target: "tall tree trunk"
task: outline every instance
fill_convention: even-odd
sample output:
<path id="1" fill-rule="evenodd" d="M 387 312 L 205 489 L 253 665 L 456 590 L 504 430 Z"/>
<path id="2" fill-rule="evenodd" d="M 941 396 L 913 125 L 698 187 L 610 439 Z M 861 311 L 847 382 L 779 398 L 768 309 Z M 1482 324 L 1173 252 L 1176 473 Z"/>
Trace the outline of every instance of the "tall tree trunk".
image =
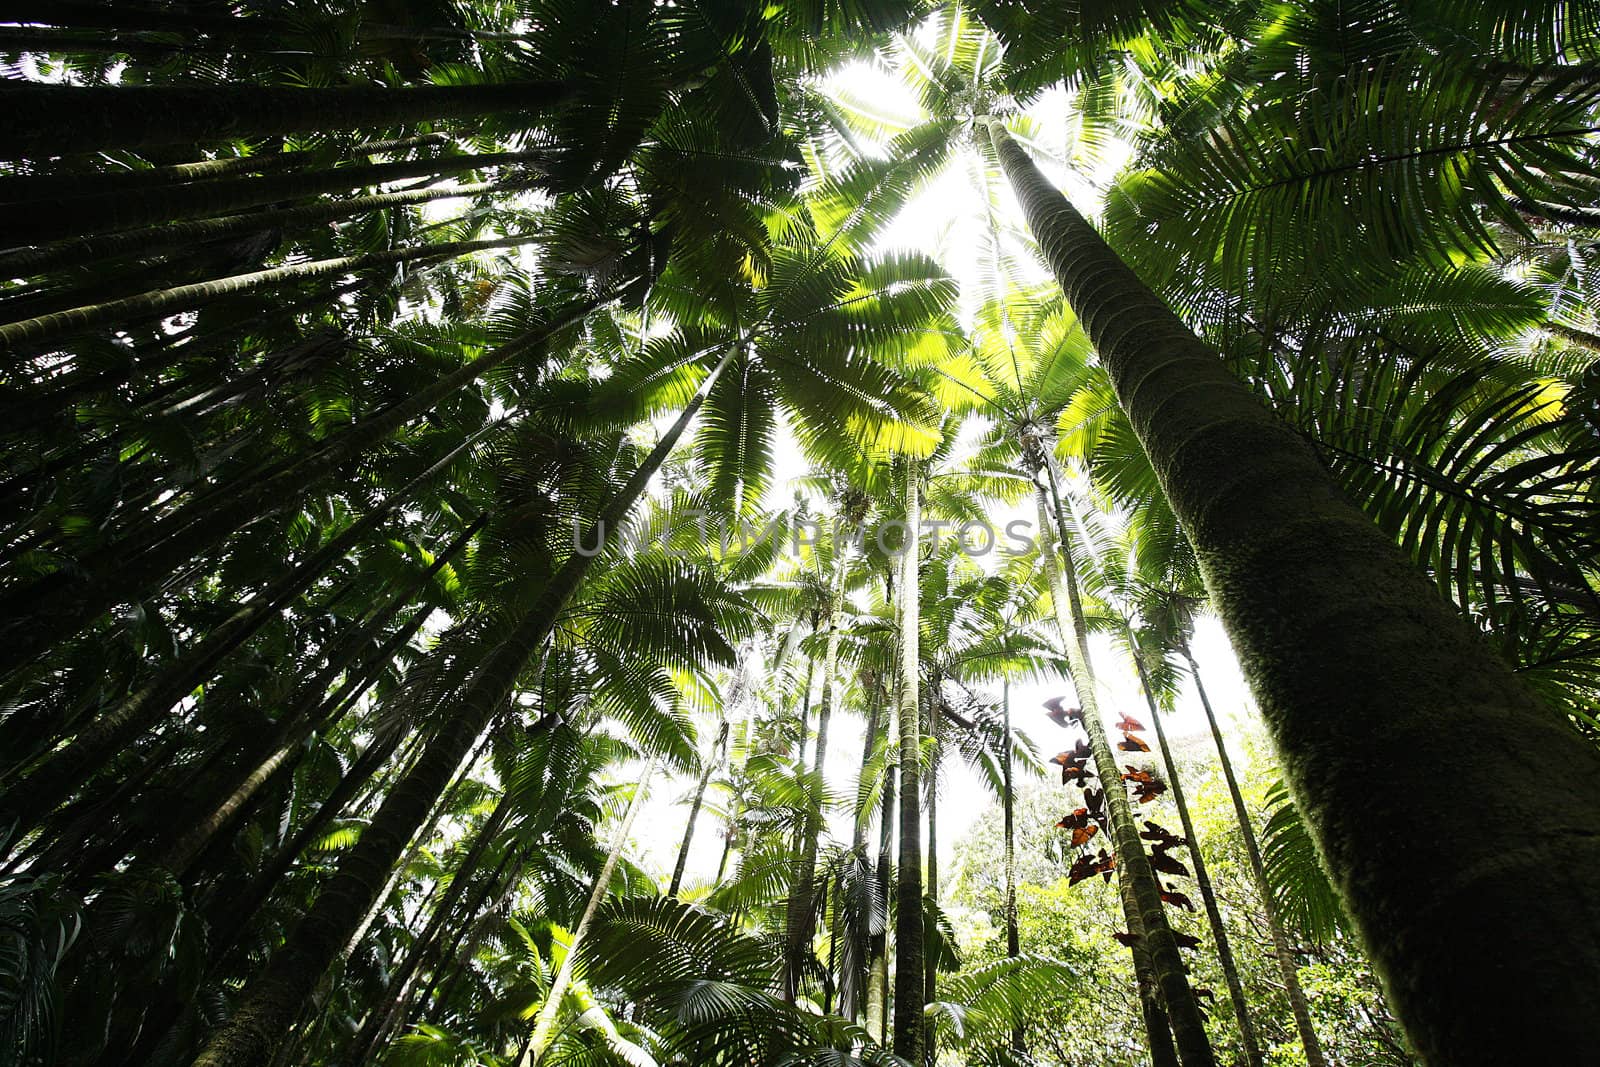
<path id="1" fill-rule="evenodd" d="M 1009 677 L 1002 680 L 1002 708 L 1004 737 L 1002 743 L 1002 777 L 1004 900 L 1007 958 L 1016 960 L 1020 955 L 1020 931 L 1017 904 L 1014 822 L 1015 804 L 1013 777 L 1012 725 L 1011 718 Z M 1020 1054 L 1026 1053 L 1025 1026 L 1019 1021 L 1013 1028 L 1011 1036 L 1011 1049 Z"/>
<path id="2" fill-rule="evenodd" d="M 163 520 L 114 540 L 111 544 L 0 599 L 0 619 L 10 619 L 0 642 L 0 676 L 71 636 L 113 606 L 138 597 L 251 522 L 296 503 L 316 483 L 491 370 L 540 349 L 548 340 L 614 298 L 585 297 L 552 312 L 550 320 L 535 326 L 489 354 L 469 362 L 381 412 L 325 440 L 313 453 L 287 461 L 250 485 L 201 494 Z"/>
<path id="3" fill-rule="evenodd" d="M 885 922 L 883 929 L 872 937 L 870 944 L 870 958 L 866 1013 L 867 1030 L 881 1046 L 888 1047 L 890 1042 L 890 1008 L 891 998 L 888 957 L 889 913 L 888 890 L 893 871 L 897 768 L 891 765 L 886 767 L 880 814 L 879 843 L 876 871 L 877 890 L 883 907 Z"/>
<path id="4" fill-rule="evenodd" d="M 1518 1062 L 1527 1054 L 1524 1028 L 1502 1025 L 1508 1017 L 1535 1024 L 1549 1048 L 1600 1047 L 1600 844 L 1600 752 L 1513 675 L 1505 660 L 1345 496 L 1310 444 L 1270 412 L 1123 262 L 1050 184 L 995 120 L 987 130 L 1039 244 L 1092 341 L 1190 543 L 1285 764 L 1291 786 L 1408 1034 L 1426 1060 L 1458 1067 Z M 1479 812 L 1488 797 L 1502 822 L 1520 827 L 1517 849 L 1484 832 Z M 1518 936 L 1504 936 L 1507 915 L 1519 916 Z M 1484 945 L 1495 945 L 1493 967 L 1484 965 Z"/>
<path id="5" fill-rule="evenodd" d="M 162 187 L 119 193 L 57 198 L 20 204 L 0 204 L 0 232 L 5 232 L 8 245 L 29 245 L 163 223 L 199 220 L 329 193 L 337 193 L 414 178 L 437 178 L 486 168 L 519 165 L 537 167 L 540 156 L 513 152 L 470 155 L 454 155 L 275 175 L 219 178 L 176 187 Z M 267 229 L 266 212 L 254 215 Z"/>
<path id="6" fill-rule="evenodd" d="M 798 995 L 804 958 L 815 931 L 814 906 L 816 863 L 823 822 L 823 798 L 825 782 L 825 764 L 834 696 L 840 639 L 839 618 L 842 612 L 843 590 L 847 561 L 842 555 L 835 563 L 836 572 L 831 588 L 821 691 L 819 699 L 815 755 L 795 879 L 786 914 L 785 997 L 792 1003 Z"/>
<path id="7" fill-rule="evenodd" d="M 680 890 L 697 822 L 711 778 L 720 762 L 722 751 L 727 742 L 729 731 L 729 723 L 726 717 L 726 706 L 734 702 L 731 698 L 724 706 L 724 715 L 699 779 L 668 890 L 668 896 L 676 898 Z M 732 689 L 736 695 L 743 681 L 742 664 L 739 676 Z"/>
<path id="8" fill-rule="evenodd" d="M 424 244 L 385 251 L 278 266 L 249 273 L 140 293 L 136 295 L 0 324 L 0 353 L 40 349 L 57 340 L 97 328 L 144 320 L 202 307 L 229 295 L 258 292 L 290 282 L 408 262 L 428 263 L 452 259 L 478 251 L 516 247 L 538 239 L 530 234 L 510 237 L 438 244 Z"/>
<path id="9" fill-rule="evenodd" d="M 851 852 L 853 856 L 859 856 L 863 869 L 867 869 L 866 836 L 871 813 L 867 803 L 868 777 L 873 759 L 881 740 L 883 703 L 880 677 L 875 671 L 862 673 L 862 685 L 868 705 L 868 710 L 860 769 L 857 779 L 857 803 L 853 812 Z M 872 940 L 876 935 L 869 931 L 866 944 L 860 944 L 854 957 L 865 970 L 850 975 L 841 992 L 841 1008 L 852 1021 L 861 1021 L 870 992 L 873 955 Z M 874 886 L 874 894 L 881 891 L 880 883 Z"/>
<path id="10" fill-rule="evenodd" d="M 518 626 L 485 657 L 454 702 L 459 709 L 388 796 L 296 930 L 257 978 L 245 987 L 233 1016 L 213 1033 L 195 1062 L 195 1067 L 259 1067 L 267 1062 L 310 992 L 378 898 L 381 885 L 470 746 L 509 697 L 526 662 L 551 634 L 559 615 L 582 582 L 597 554 L 573 552 L 549 581 Z M 596 516 L 584 544 L 610 542 L 703 404 L 705 398 L 730 361 L 736 346 L 730 347 L 656 446 Z"/>
<path id="11" fill-rule="evenodd" d="M 1298 963 L 1280 919 L 1266 878 L 1262 856 L 1251 818 L 1234 773 L 1219 723 L 1203 684 L 1197 663 L 1185 643 L 1179 649 L 1188 664 L 1217 749 L 1222 770 L 1236 814 L 1251 870 L 1267 921 L 1274 952 L 1309 1067 L 1325 1067 L 1326 1060 L 1310 1014 L 1309 1005 L 1298 975 Z"/>
<path id="12" fill-rule="evenodd" d="M 926 778 L 923 784 L 926 812 L 927 838 L 924 901 L 930 915 L 939 903 L 938 786 L 941 752 L 940 744 L 941 696 L 942 680 L 938 670 L 933 670 L 925 696 L 927 707 L 927 735 L 931 750 Z M 924 923 L 924 955 L 925 971 L 924 1004 L 934 1002 L 937 992 L 937 966 L 940 953 L 927 951 L 927 941 L 937 938 L 941 953 L 944 949 L 943 931 L 935 927 L 930 934 L 926 917 Z M 932 1054 L 933 1030 L 931 1019 L 928 1023 L 927 1051 Z"/>
<path id="13" fill-rule="evenodd" d="M 5 142 L 0 142 L 0 159 L 40 159 L 86 152 L 373 127 L 386 128 L 426 120 L 470 119 L 503 112 L 547 113 L 568 98 L 568 86 L 558 81 L 441 86 L 308 88 L 267 86 L 252 83 L 193 86 L 110 86 L 88 87 L 25 84 L 6 87 L 3 95 L 12 118 Z"/>
<path id="14" fill-rule="evenodd" d="M 1087 630 L 1070 543 L 1062 539 L 1065 525 L 1061 514 L 1050 506 L 1047 489 L 1040 485 L 1037 494 L 1041 531 L 1056 530 L 1048 565 L 1057 618 L 1065 644 L 1069 668 L 1108 814 L 1122 904 L 1133 940 L 1136 968 L 1143 963 L 1136 953 L 1144 949 L 1154 990 L 1140 989 L 1154 1054 L 1162 1043 L 1162 1030 L 1150 1003 L 1153 992 L 1169 1026 L 1182 1067 L 1214 1067 L 1215 1059 L 1181 954 L 1166 917 L 1158 883 L 1138 833 L 1116 755 L 1106 735 L 1089 653 Z"/>
<path id="15" fill-rule="evenodd" d="M 310 149 L 291 151 L 269 151 L 183 163 L 109 171 L 80 171 L 61 173 L 0 175 L 0 202 L 101 193 L 123 193 L 142 188 L 179 185 L 228 176 L 330 166 L 347 159 L 447 144 L 450 138 L 440 132 L 353 145 L 347 150 Z"/>
<path id="16" fill-rule="evenodd" d="M 518 1067 L 525 1063 L 537 1067 L 552 1038 L 554 1025 L 563 997 L 572 980 L 578 951 L 596 912 L 609 891 L 612 876 L 644 800 L 655 764 L 655 757 L 650 757 L 642 774 L 626 815 L 588 899 L 585 910 L 571 936 L 565 956 L 553 980 L 539 1014 L 523 1058 L 519 1058 Z"/>
<path id="17" fill-rule="evenodd" d="M 1233 1006 L 1247 1063 L 1252 1067 L 1262 1067 L 1263 1060 L 1258 1038 L 1249 1012 L 1237 966 L 1201 851 L 1178 773 L 1177 765 L 1169 746 L 1145 665 L 1135 642 L 1133 658 L 1152 723 L 1184 835 L 1189 845 L 1189 855 L 1194 867 L 1194 875 L 1205 909 L 1220 964 Z"/>
<path id="18" fill-rule="evenodd" d="M 924 992 L 925 988 L 922 884 L 920 759 L 921 755 L 919 653 L 919 548 L 920 507 L 917 463 L 909 458 L 904 460 L 906 541 L 900 581 L 899 670 L 900 676 L 899 729 L 900 827 L 895 924 L 896 961 L 893 1003 L 893 1053 L 920 1067 L 925 1058 Z"/>
<path id="19" fill-rule="evenodd" d="M 57 269 L 86 266 L 98 260 L 133 253 L 143 255 L 177 249 L 204 242 L 274 230 L 291 233 L 294 227 L 317 225 L 379 210 L 518 189 L 524 182 L 486 182 L 448 187 L 401 190 L 339 200 L 320 201 L 302 206 L 178 222 L 22 248 L 0 254 L 0 274 L 34 275 Z"/>
<path id="20" fill-rule="evenodd" d="M 390 977 L 387 988 L 391 993 L 386 1001 L 373 1006 L 350 1047 L 349 1063 L 365 1063 L 384 1037 L 404 1014 L 411 998 L 419 966 L 454 913 L 457 904 L 465 894 L 489 846 L 493 843 L 515 807 L 513 794 L 507 790 L 474 835 L 447 888 L 433 909 L 422 931 L 413 941 L 401 965 Z"/>

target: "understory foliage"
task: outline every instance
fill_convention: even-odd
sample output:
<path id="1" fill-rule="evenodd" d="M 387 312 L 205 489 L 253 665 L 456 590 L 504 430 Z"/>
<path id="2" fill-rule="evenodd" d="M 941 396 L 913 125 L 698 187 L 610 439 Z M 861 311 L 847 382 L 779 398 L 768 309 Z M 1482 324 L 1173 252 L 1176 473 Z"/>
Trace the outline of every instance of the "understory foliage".
<path id="1" fill-rule="evenodd" d="M 987 131 L 997 121 L 1096 224 L 1113 250 L 1296 436 L 1574 744 L 1600 743 L 1600 15 L 1592 5 L 1304 0 L 1073 5 L 1043 0 L 230 0 L 59 0 L 0 13 L 0 901 L 0 1065 L 261 1065 L 1174 1065 L 1180 986 L 1205 1010 L 1182 1062 L 1420 1064 L 1321 850 L 1332 830 L 1295 805 L 1297 756 L 1215 710 L 1199 688 L 1227 656 L 1195 651 L 1211 613 L 1204 573 L 1080 316 L 1050 277 Z M 1183 963 L 1163 966 L 1106 813 L 1106 790 L 1128 791 Z M 1090 688 L 1129 773 L 1099 783 L 1081 725 Z"/>

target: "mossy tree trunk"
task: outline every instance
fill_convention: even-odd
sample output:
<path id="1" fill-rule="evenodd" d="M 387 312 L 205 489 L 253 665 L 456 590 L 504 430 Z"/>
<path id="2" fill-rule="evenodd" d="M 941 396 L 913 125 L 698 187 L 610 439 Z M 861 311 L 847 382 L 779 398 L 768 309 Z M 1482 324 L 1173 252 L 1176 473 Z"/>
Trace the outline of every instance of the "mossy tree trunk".
<path id="1" fill-rule="evenodd" d="M 1267 409 L 1134 273 L 1042 175 L 996 120 L 986 127 L 1034 235 L 1110 375 L 1114 389 L 1198 558 L 1212 602 L 1226 626 L 1285 765 L 1287 777 L 1406 1031 L 1425 1059 L 1457 1067 L 1518 1062 L 1526 1056 L 1526 1026 L 1535 1026 L 1547 1048 L 1600 1047 L 1600 851 L 1600 753 L 1514 675 L 1501 654 L 1451 607 L 1387 537 L 1346 498 L 1309 443 Z M 1483 831 L 1481 810 L 1492 799 L 1498 822 L 1519 827 L 1516 848 Z M 1519 916 L 1517 937 L 1504 934 L 1507 915 Z"/>

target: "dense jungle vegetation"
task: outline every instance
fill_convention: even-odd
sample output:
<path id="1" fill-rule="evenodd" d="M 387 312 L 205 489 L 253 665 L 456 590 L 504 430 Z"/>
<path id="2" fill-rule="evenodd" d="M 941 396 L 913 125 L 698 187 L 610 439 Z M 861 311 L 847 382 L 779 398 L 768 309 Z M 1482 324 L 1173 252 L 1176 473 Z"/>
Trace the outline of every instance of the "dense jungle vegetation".
<path id="1" fill-rule="evenodd" d="M 637 1067 L 1476 1065 L 1583 1061 L 1600 1039 L 1600 2 L 1480 0 L 20 0 L 0 6 L 0 1063 L 22 1065 Z"/>

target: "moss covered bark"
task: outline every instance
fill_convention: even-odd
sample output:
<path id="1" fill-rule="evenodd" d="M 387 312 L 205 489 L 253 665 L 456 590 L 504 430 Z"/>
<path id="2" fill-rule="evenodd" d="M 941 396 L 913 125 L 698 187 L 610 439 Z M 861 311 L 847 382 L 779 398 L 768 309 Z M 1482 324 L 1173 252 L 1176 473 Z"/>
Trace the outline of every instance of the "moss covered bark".
<path id="1" fill-rule="evenodd" d="M 1288 779 L 1409 1035 L 1427 1061 L 1454 1067 L 1522 1062 L 1531 1030 L 1545 1048 L 1600 1047 L 1600 845 L 1600 754 L 1515 677 L 1499 653 L 1443 600 L 1399 550 L 1343 495 L 1308 443 L 1266 409 L 1142 282 L 1047 181 L 997 122 L 986 126 L 1035 237 L 1108 370 L 1115 390 L 1200 561 L 1209 593 L 1229 633 L 1284 762 Z M 1499 825 L 1518 827 L 1515 839 L 1483 830 L 1486 804 Z M 1507 915 L 1518 916 L 1517 936 L 1506 936 Z"/>

